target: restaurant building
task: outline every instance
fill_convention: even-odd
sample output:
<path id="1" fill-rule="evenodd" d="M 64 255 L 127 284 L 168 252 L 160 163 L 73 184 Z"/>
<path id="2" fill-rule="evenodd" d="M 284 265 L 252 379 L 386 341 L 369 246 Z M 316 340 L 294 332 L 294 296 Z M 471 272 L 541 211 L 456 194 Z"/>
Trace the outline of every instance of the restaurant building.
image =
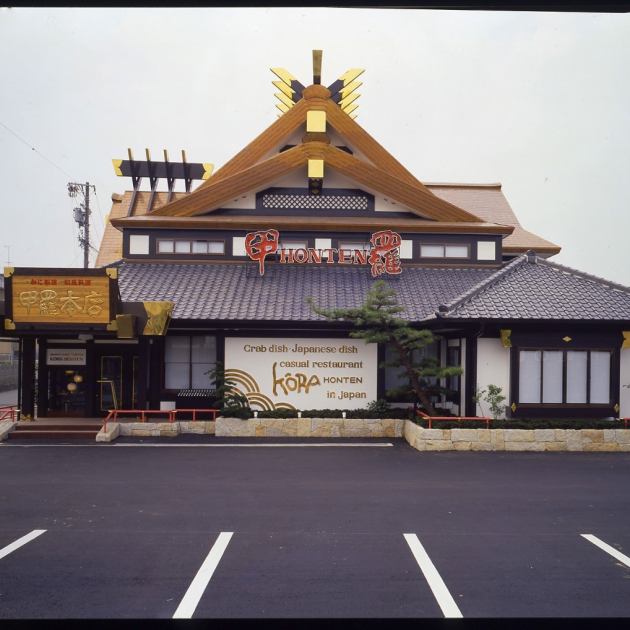
<path id="1" fill-rule="evenodd" d="M 476 390 L 492 384 L 502 388 L 511 417 L 630 417 L 630 289 L 552 261 L 561 248 L 522 227 L 498 184 L 426 183 L 417 178 L 355 121 L 359 70 L 350 70 L 327 87 L 321 84 L 321 57 L 315 50 L 313 83 L 306 87 L 284 69 L 276 68 L 280 117 L 212 175 L 210 165 L 181 162 L 143 160 L 114 160 L 115 172 L 132 180 L 132 189 L 112 196 L 113 203 L 94 270 L 6 268 L 2 336 L 20 339 L 20 404 L 22 416 L 102 416 L 109 408 L 170 408 L 183 390 L 212 387 L 208 372 L 220 361 L 254 409 L 356 409 L 382 397 L 400 381 L 399 370 L 378 366 L 389 357 L 389 348 L 350 338 L 348 324 L 331 322 L 314 313 L 307 298 L 324 307 L 360 307 L 375 279 L 385 279 L 405 308 L 402 317 L 437 334 L 436 342 L 426 350 L 444 365 L 461 365 L 463 374 L 444 383 L 453 393 L 435 397 L 435 405 L 460 415 L 477 415 Z M 176 180 L 185 180 L 185 192 L 174 192 Z M 167 180 L 168 191 L 156 190 L 161 179 Z"/>

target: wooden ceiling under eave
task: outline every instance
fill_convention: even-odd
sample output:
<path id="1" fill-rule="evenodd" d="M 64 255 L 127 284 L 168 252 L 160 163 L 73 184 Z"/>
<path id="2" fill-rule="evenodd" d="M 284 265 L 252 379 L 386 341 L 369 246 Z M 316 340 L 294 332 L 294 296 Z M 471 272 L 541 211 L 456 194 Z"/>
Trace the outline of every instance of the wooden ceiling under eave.
<path id="1" fill-rule="evenodd" d="M 267 229 L 271 226 L 278 229 L 300 231 L 337 232 L 361 232 L 382 229 L 384 224 L 397 231 L 407 233 L 442 233 L 491 234 L 510 235 L 515 227 L 482 222 L 455 222 L 421 221 L 413 218 L 390 217 L 383 211 L 382 216 L 340 217 L 294 216 L 259 216 L 253 213 L 249 216 L 239 215 L 209 215 L 176 217 L 178 216 L 158 216 L 154 214 L 119 218 L 111 220 L 112 225 L 118 229 L 127 228 L 148 229 L 213 229 L 248 230 Z"/>

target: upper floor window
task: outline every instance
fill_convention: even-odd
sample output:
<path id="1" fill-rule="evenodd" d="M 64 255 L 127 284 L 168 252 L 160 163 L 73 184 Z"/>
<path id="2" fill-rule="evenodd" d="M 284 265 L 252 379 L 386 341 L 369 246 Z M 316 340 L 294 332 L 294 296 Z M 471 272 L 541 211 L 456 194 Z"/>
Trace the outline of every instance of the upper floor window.
<path id="1" fill-rule="evenodd" d="M 469 258 L 470 256 L 469 246 L 466 244 L 428 244 L 420 244 L 420 256 L 423 258 Z"/>
<path id="2" fill-rule="evenodd" d="M 307 249 L 307 240 L 282 240 L 279 245 L 279 249 L 292 250 L 303 249 Z"/>
<path id="3" fill-rule="evenodd" d="M 363 242 L 355 241 L 357 242 L 347 241 L 339 241 L 338 248 L 340 250 L 350 251 L 357 250 L 367 252 L 369 252 L 371 248 L 371 244 L 368 242 Z"/>
<path id="4" fill-rule="evenodd" d="M 206 254 L 223 255 L 225 252 L 225 243 L 222 241 L 200 240 L 178 239 L 157 239 L 157 254 Z"/>

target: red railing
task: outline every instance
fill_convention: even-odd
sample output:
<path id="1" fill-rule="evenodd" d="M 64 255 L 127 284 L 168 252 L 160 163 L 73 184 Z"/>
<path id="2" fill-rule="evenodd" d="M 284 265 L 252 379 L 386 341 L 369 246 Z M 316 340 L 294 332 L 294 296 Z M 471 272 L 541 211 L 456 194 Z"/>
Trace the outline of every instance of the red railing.
<path id="1" fill-rule="evenodd" d="M 419 410 L 416 413 L 420 419 L 427 420 L 428 422 L 428 428 L 431 429 L 432 427 L 432 422 L 437 421 L 478 421 L 485 422 L 487 428 L 489 428 L 492 418 L 488 417 L 482 417 L 450 416 L 430 416 Z"/>
<path id="2" fill-rule="evenodd" d="M 217 409 L 183 409 L 161 410 L 156 410 L 136 409 L 128 410 L 114 409 L 109 411 L 108 415 L 104 418 L 104 429 L 106 432 L 108 421 L 117 421 L 119 415 L 132 415 L 139 416 L 140 422 L 146 422 L 146 415 L 166 415 L 171 423 L 175 421 L 178 412 L 183 412 L 192 413 L 193 421 L 196 421 L 196 417 L 198 413 L 208 413 L 212 415 L 212 419 L 216 420 L 216 414 L 220 411 Z"/>
<path id="3" fill-rule="evenodd" d="M 9 405 L 7 406 L 0 406 L 0 421 L 9 418 L 7 419 L 15 420 L 16 417 L 17 407 L 16 405 Z"/>

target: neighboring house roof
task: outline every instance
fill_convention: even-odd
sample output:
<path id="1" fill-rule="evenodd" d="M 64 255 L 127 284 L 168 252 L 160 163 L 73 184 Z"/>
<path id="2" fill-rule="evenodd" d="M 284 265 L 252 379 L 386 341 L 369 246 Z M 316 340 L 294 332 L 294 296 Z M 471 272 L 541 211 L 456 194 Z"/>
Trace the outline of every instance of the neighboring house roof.
<path id="1" fill-rule="evenodd" d="M 467 291 L 455 300 L 443 302 L 437 313 L 440 318 L 461 319 L 485 319 L 596 320 L 611 320 L 630 321 L 630 288 L 585 273 L 538 257 L 532 252 L 517 258 Z"/>
<path id="2" fill-rule="evenodd" d="M 561 248 L 557 245 L 523 228 L 503 193 L 500 183 L 483 185 L 473 184 L 438 184 L 426 183 L 427 188 L 436 195 L 478 216 L 486 221 L 515 227 L 514 232 L 503 240 L 503 252 L 508 253 L 523 253 L 529 249 L 533 249 L 542 254 L 558 254 Z"/>
<path id="3" fill-rule="evenodd" d="M 330 267 L 267 264 L 265 276 L 259 276 L 258 267 L 248 263 L 228 264 L 186 263 L 136 263 L 124 262 L 119 265 L 119 286 L 123 301 L 170 300 L 175 302 L 173 318 L 203 320 L 323 321 L 323 318 L 313 313 L 305 299 L 312 296 L 318 305 L 324 307 L 356 307 L 362 304 L 373 281 L 368 268 L 334 266 Z M 397 291 L 400 300 L 407 310 L 401 316 L 413 321 L 419 321 L 432 316 L 438 304 L 455 298 L 493 273 L 493 269 L 459 268 L 406 268 L 400 276 L 386 278 L 387 283 Z"/>
<path id="4" fill-rule="evenodd" d="M 114 193 L 112 197 L 112 207 L 109 214 L 106 218 L 106 223 L 101 242 L 95 263 L 95 267 L 103 267 L 121 259 L 123 255 L 122 250 L 122 233 L 111 223 L 112 219 L 127 217 L 132 197 L 134 191 L 127 191 L 122 195 Z M 150 191 L 137 191 L 133 216 L 145 215 L 151 193 Z M 166 203 L 168 192 L 155 192 L 154 207 L 160 207 Z M 190 193 L 175 192 L 172 197 L 177 199 Z"/>

